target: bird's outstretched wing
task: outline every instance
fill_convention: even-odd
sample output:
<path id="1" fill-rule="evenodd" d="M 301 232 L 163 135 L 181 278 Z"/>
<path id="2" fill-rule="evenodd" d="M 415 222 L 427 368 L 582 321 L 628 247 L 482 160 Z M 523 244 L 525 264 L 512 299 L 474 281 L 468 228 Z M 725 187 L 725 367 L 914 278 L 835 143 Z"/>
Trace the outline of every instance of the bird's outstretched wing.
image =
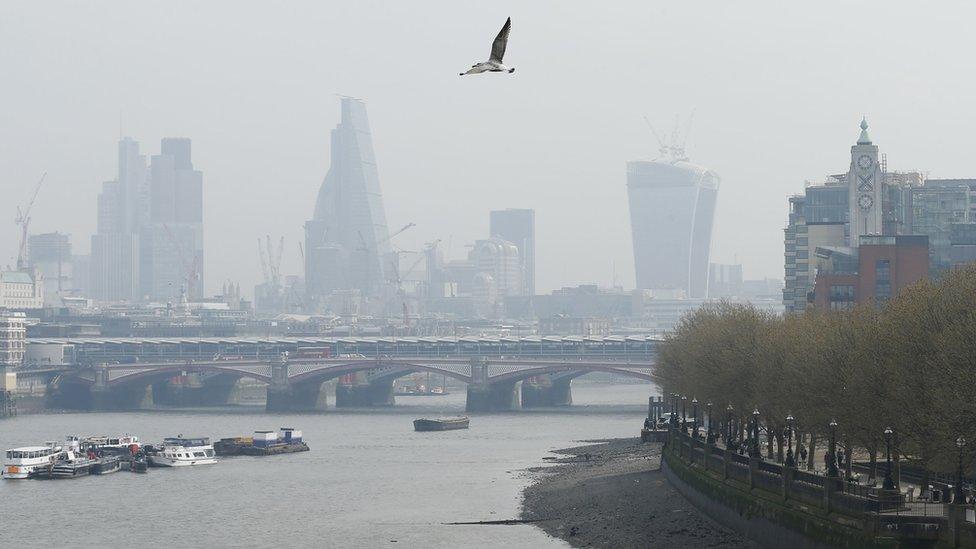
<path id="1" fill-rule="evenodd" d="M 501 63 L 505 53 L 511 25 L 511 19 L 510 16 L 494 40 L 491 52 L 490 61 Z"/>

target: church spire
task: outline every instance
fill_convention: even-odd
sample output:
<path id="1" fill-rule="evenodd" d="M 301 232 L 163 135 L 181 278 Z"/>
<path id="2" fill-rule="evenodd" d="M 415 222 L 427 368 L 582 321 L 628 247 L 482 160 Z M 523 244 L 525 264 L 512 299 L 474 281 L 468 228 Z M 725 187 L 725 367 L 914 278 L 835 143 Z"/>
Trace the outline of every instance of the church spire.
<path id="1" fill-rule="evenodd" d="M 860 124 L 861 132 L 857 142 L 858 145 L 868 145 L 872 144 L 872 143 L 867 131 L 868 127 L 868 124 L 865 117 L 862 117 L 862 120 Z"/>

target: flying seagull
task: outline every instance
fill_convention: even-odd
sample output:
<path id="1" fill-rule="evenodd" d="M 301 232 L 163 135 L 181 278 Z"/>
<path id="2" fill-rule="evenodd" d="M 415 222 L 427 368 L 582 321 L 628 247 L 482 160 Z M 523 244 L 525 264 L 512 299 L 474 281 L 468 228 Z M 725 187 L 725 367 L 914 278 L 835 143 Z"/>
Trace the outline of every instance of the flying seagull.
<path id="1" fill-rule="evenodd" d="M 507 67 L 502 62 L 506 48 L 511 26 L 511 18 L 509 17 L 500 31 L 494 40 L 491 51 L 490 59 L 488 61 L 475 64 L 467 71 L 459 74 L 462 76 L 470 74 L 476 74 L 486 72 L 504 72 L 513 73 L 516 69 Z"/>

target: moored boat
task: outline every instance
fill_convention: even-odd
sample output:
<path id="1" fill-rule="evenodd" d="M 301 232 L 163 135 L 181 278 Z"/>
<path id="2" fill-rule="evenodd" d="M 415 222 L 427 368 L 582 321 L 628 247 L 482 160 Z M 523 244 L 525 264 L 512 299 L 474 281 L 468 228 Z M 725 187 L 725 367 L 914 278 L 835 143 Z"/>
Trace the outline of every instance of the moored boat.
<path id="1" fill-rule="evenodd" d="M 24 479 L 37 476 L 41 473 L 47 471 L 63 452 L 63 448 L 55 442 L 51 441 L 42 446 L 34 446 L 15 448 L 6 451 L 2 476 L 6 479 Z"/>
<path id="2" fill-rule="evenodd" d="M 121 459 L 117 456 L 111 456 L 109 457 L 105 457 L 94 460 L 90 469 L 90 473 L 94 475 L 103 475 L 113 473 L 119 471 L 121 468 Z"/>
<path id="3" fill-rule="evenodd" d="M 166 438 L 159 447 L 146 447 L 148 464 L 157 467 L 174 467 L 211 464 L 216 463 L 215 452 L 209 437 L 186 438 L 180 437 Z"/>
<path id="4" fill-rule="evenodd" d="M 455 418 L 438 418 L 434 419 L 424 418 L 414 420 L 413 424 L 416 431 L 441 431 L 461 429 L 465 429 L 469 428 L 469 417 L 457 417 Z"/>
<path id="5" fill-rule="evenodd" d="M 66 458 L 53 464 L 49 471 L 48 476 L 53 479 L 67 479 L 90 475 L 92 466 L 96 461 L 76 454 L 69 449 L 66 453 Z"/>
<path id="6" fill-rule="evenodd" d="M 91 436 L 81 439 L 79 445 L 82 450 L 92 451 L 100 455 L 132 455 L 140 449 L 140 445 L 138 437 L 127 434 L 124 435 L 115 437 L 101 436 Z"/>
<path id="7" fill-rule="evenodd" d="M 149 465 L 145 454 L 141 452 L 135 455 L 130 459 L 129 464 L 129 471 L 136 473 L 147 473 Z"/>

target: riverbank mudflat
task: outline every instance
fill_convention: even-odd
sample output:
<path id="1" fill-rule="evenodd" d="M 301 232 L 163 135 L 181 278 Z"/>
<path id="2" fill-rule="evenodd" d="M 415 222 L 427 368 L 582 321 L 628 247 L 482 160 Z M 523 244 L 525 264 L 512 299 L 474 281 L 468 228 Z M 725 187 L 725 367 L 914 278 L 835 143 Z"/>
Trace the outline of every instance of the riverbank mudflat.
<path id="1" fill-rule="evenodd" d="M 556 466 L 533 468 L 531 472 L 537 480 L 523 492 L 522 519 L 532 521 L 550 535 L 564 540 L 576 547 L 672 547 L 695 548 L 701 547 L 752 548 L 758 547 L 738 534 L 715 523 L 702 514 L 688 502 L 669 484 L 660 471 L 661 445 L 657 443 L 642 444 L 635 438 L 598 441 L 588 445 L 554 451 L 559 457 L 551 460 Z"/>

